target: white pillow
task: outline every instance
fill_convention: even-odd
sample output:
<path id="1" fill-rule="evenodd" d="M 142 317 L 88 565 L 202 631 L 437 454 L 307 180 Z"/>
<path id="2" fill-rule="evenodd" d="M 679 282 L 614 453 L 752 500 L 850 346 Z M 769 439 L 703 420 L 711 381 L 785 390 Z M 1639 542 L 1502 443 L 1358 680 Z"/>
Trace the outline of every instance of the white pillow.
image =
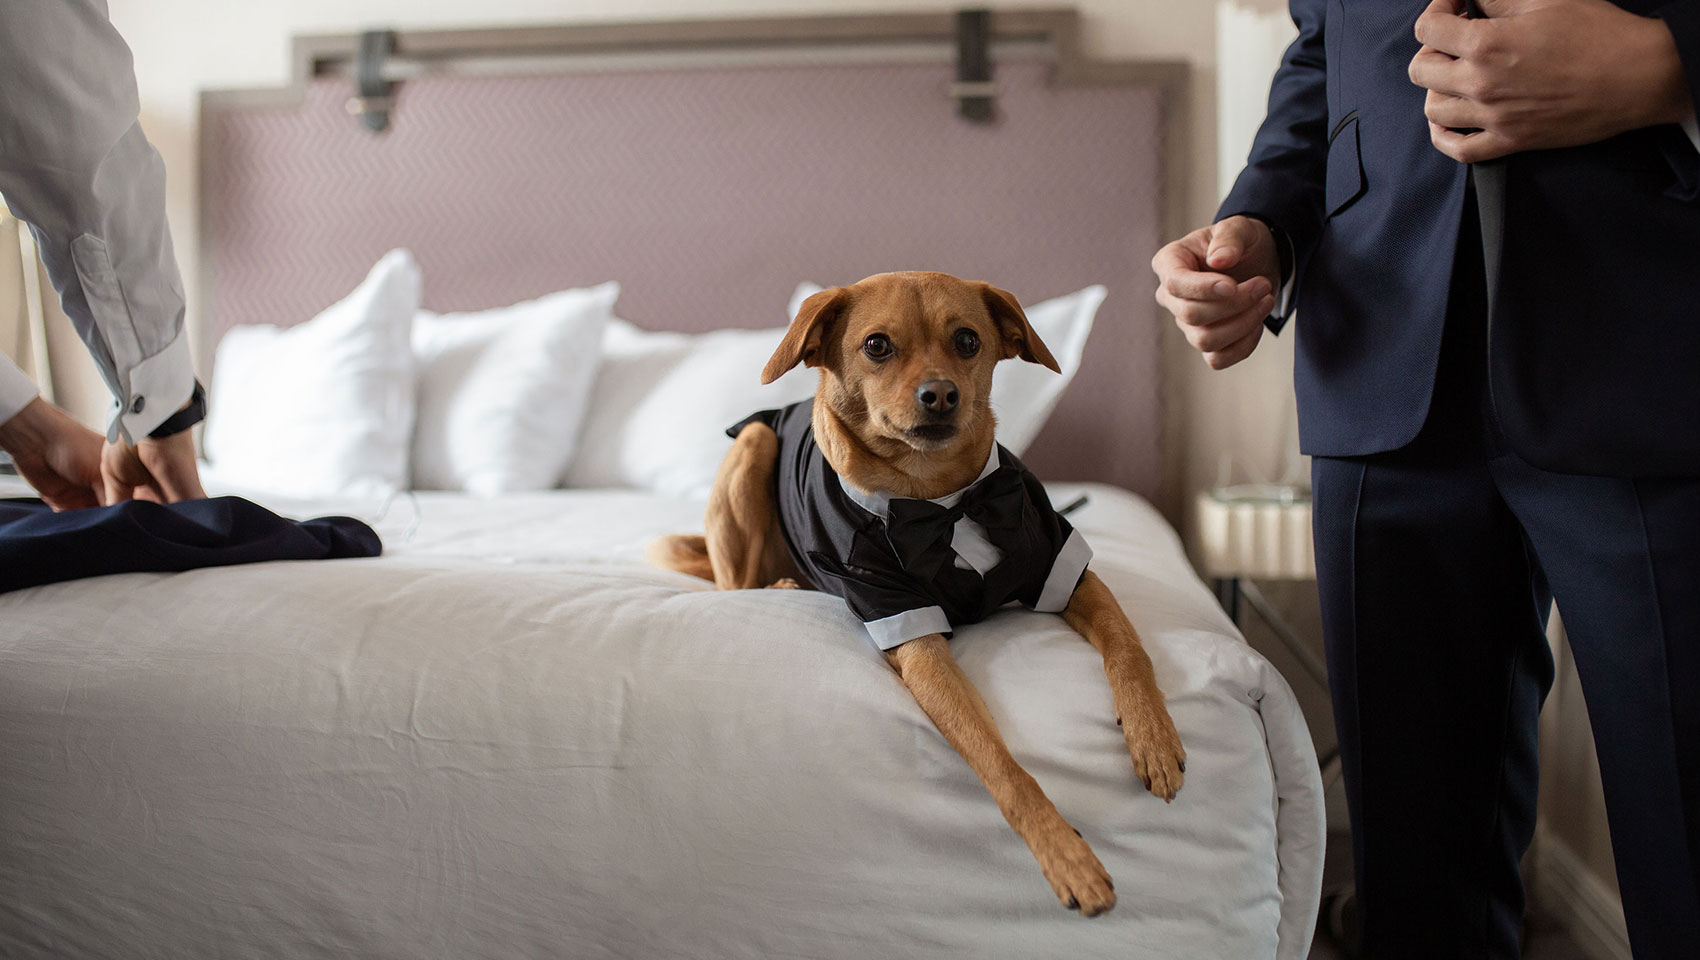
<path id="1" fill-rule="evenodd" d="M 1061 375 L 1039 365 L 1016 360 L 998 364 L 994 377 L 990 403 L 998 420 L 997 440 L 1017 456 L 1023 455 L 1040 433 L 1080 365 L 1096 312 L 1108 293 L 1103 285 L 1094 285 L 1075 292 L 1023 308 L 1031 326 L 1057 359 Z M 804 300 L 824 288 L 807 281 L 797 287 L 790 301 L 790 314 L 794 316 Z"/>
<path id="2" fill-rule="evenodd" d="M 554 487 L 573 454 L 596 373 L 603 333 L 620 290 L 612 281 L 596 287 L 563 291 L 507 307 L 474 313 L 440 315 L 421 310 L 414 319 L 412 342 L 418 376 L 417 415 L 412 454 L 413 487 L 420 489 L 465 490 L 481 496 Z"/>
<path id="3" fill-rule="evenodd" d="M 394 250 L 384 256 L 353 292 L 312 319 L 287 329 L 267 325 L 236 327 L 227 333 L 217 349 L 205 438 L 206 453 L 225 483 L 254 491 L 292 497 L 383 497 L 405 486 L 408 472 L 408 447 L 414 420 L 414 379 L 409 333 L 420 298 L 420 272 L 408 250 Z"/>
<path id="4" fill-rule="evenodd" d="M 644 331 L 618 318 L 610 323 L 603 341 L 603 356 L 577 456 L 566 471 L 565 486 L 581 488 L 632 487 L 669 495 L 706 498 L 720 463 L 732 444 L 724 430 L 757 410 L 781 407 L 813 396 L 819 372 L 799 367 L 768 386 L 760 383 L 761 370 L 783 337 L 784 327 L 761 330 L 723 330 L 697 335 Z"/>
<path id="5" fill-rule="evenodd" d="M 1023 309 L 1032 328 L 1053 354 L 1061 370 L 1060 375 L 1043 366 L 1015 359 L 998 364 L 994 378 L 990 402 L 998 419 L 997 440 L 1018 457 L 1023 455 L 1040 433 L 1079 368 L 1097 311 L 1108 293 L 1103 285 L 1094 285 Z"/>

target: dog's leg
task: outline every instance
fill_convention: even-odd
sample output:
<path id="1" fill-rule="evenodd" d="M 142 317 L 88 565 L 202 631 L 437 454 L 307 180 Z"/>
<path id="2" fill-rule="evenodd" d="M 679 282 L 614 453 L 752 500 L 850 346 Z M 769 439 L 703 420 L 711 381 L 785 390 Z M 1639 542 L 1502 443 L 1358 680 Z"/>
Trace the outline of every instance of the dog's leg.
<path id="1" fill-rule="evenodd" d="M 950 653 L 945 637 L 935 634 L 907 642 L 886 653 L 889 660 L 924 711 L 981 780 L 1016 833 L 1026 842 L 1062 905 L 1091 917 L 1111 909 L 1116 899 L 1110 877 L 1087 843 L 1061 816 L 1033 778 L 1016 762 L 1002 739 L 986 705 Z"/>
<path id="2" fill-rule="evenodd" d="M 1172 800 L 1184 781 L 1185 752 L 1154 676 L 1154 669 L 1138 635 L 1108 587 L 1089 569 L 1078 585 L 1063 616 L 1071 627 L 1084 636 L 1102 655 L 1116 709 L 1133 762 L 1135 773 L 1151 792 L 1167 801 Z"/>
<path id="3" fill-rule="evenodd" d="M 765 423 L 749 423 L 739 434 L 718 471 L 705 516 L 706 546 L 712 578 L 719 589 L 751 589 L 802 578 L 790 559 L 780 530 L 774 478 L 779 447 L 777 435 Z"/>

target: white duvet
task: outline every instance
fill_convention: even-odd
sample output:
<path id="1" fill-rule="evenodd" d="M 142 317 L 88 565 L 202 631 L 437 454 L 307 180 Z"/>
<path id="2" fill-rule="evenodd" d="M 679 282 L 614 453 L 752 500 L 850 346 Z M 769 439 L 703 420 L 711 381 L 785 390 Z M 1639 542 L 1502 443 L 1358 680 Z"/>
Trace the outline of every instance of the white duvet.
<path id="1" fill-rule="evenodd" d="M 957 633 L 952 649 L 989 704 L 1013 752 L 1090 843 L 1115 879 L 1119 905 L 1090 921 L 1059 907 L 1025 847 L 836 598 L 798 591 L 717 592 L 704 582 L 647 567 L 641 550 L 657 533 L 701 529 L 701 504 L 621 492 L 559 492 L 485 502 L 443 493 L 379 504 L 271 504 L 296 515 L 344 511 L 376 522 L 388 549 L 379 560 L 265 564 L 168 575 L 122 575 L 0 595 L 0 955 L 11 957 L 566 957 L 941 957 L 1302 958 L 1309 945 L 1321 868 L 1322 802 L 1312 745 L 1287 683 L 1246 645 L 1187 566 L 1174 533 L 1146 503 L 1113 488 L 1054 486 L 1059 504 L 1085 488 L 1092 502 L 1070 519 L 1090 537 L 1095 563 L 1143 635 L 1189 755 L 1186 788 L 1167 806 L 1134 780 L 1096 652 L 1054 616 L 1012 609 Z"/>

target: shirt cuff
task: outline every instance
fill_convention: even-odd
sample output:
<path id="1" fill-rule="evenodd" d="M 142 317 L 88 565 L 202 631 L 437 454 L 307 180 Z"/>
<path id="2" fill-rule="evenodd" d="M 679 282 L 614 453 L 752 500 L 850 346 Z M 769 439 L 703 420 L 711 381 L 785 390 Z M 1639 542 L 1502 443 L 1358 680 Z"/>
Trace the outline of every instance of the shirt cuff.
<path id="1" fill-rule="evenodd" d="M 6 355 L 0 353 L 0 423 L 7 422 L 39 395 L 38 387 L 29 376 L 25 373 Z"/>
<path id="2" fill-rule="evenodd" d="M 1092 557 L 1092 550 L 1078 529 L 1073 529 L 1053 564 L 1037 602 L 1032 606 L 1038 612 L 1058 613 L 1066 609 L 1078 584 Z"/>
<path id="3" fill-rule="evenodd" d="M 1271 316 L 1280 320 L 1286 320 L 1291 316 L 1293 295 L 1295 287 L 1296 267 L 1290 240 L 1283 231 L 1272 227 L 1272 232 L 1282 250 L 1282 262 L 1286 268 Z"/>
<path id="4" fill-rule="evenodd" d="M 195 381 L 186 328 L 164 349 L 135 365 L 129 373 L 127 396 L 119 398 L 120 407 L 108 428 L 108 442 L 114 442 L 121 436 L 133 443 L 144 438 L 186 404 L 192 395 Z"/>
<path id="5" fill-rule="evenodd" d="M 1687 118 L 1682 121 L 1680 125 L 1692 144 L 1700 152 L 1700 126 L 1694 113 L 1690 113 Z"/>
<path id="6" fill-rule="evenodd" d="M 889 617 L 863 623 L 871 638 L 882 651 L 890 650 L 912 640 L 933 634 L 950 634 L 951 626 L 942 608 L 934 606 L 905 611 Z"/>

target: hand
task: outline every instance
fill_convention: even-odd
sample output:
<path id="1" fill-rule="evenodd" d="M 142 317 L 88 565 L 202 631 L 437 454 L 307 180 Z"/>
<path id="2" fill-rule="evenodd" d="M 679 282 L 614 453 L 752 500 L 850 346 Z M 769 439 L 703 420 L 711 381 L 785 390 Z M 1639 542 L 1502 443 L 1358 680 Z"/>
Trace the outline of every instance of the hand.
<path id="1" fill-rule="evenodd" d="M 1280 279 L 1280 256 L 1270 226 L 1254 218 L 1235 216 L 1193 232 L 1161 248 L 1151 262 L 1159 280 L 1156 301 L 1174 315 L 1181 330 L 1213 369 L 1224 369 L 1250 356 L 1262 336 L 1263 322 L 1273 308 Z"/>
<path id="2" fill-rule="evenodd" d="M 65 411 L 38 397 L 0 426 L 0 446 L 10 454 L 21 476 L 34 487 L 44 502 L 56 510 L 63 510 L 99 506 L 101 490 L 101 436 L 79 423 Z"/>
<path id="3" fill-rule="evenodd" d="M 1673 36 L 1661 20 L 1635 15 L 1604 0 L 1479 0 L 1483 19 L 1464 18 L 1461 0 L 1434 0 L 1415 24 L 1416 37 L 1423 45 L 1408 67 L 1411 82 L 1428 90 L 1425 107 L 1433 146 L 1456 160 L 1470 164 L 1522 151 L 1582 145 L 1650 125 L 1682 122 L 1694 108 Z"/>
<path id="4" fill-rule="evenodd" d="M 133 445 L 121 441 L 107 444 L 100 458 L 100 474 L 103 481 L 102 503 L 109 504 L 131 499 L 138 499 L 161 503 L 172 503 L 188 499 L 200 499 L 206 496 L 198 474 L 192 430 L 185 431 L 160 439 L 145 438 Z"/>

